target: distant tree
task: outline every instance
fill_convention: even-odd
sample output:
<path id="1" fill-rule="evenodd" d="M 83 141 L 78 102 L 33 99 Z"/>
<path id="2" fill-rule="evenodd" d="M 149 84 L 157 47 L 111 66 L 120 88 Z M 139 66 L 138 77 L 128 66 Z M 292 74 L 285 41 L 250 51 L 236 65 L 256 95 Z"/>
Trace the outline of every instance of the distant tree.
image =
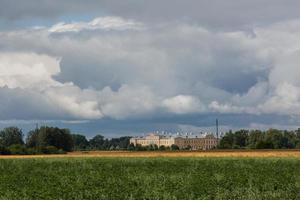
<path id="1" fill-rule="evenodd" d="M 72 134 L 72 136 L 74 143 L 74 149 L 77 150 L 86 150 L 88 148 L 89 144 L 88 139 L 87 141 L 86 136 L 78 134 Z"/>
<path id="2" fill-rule="evenodd" d="M 10 150 L 6 147 L 2 146 L 0 146 L 0 155 L 10 155 L 11 154 Z"/>
<path id="3" fill-rule="evenodd" d="M 189 145 L 184 149 L 187 150 L 192 150 L 192 146 L 190 145 Z"/>
<path id="4" fill-rule="evenodd" d="M 128 145 L 127 148 L 128 151 L 134 151 L 135 149 L 134 143 L 133 145 L 132 143 Z"/>
<path id="5" fill-rule="evenodd" d="M 140 151 L 146 151 L 147 149 L 148 148 L 141 145 L 142 144 L 138 144 L 135 146 L 135 150 Z"/>
<path id="6" fill-rule="evenodd" d="M 234 135 L 231 130 L 230 132 L 229 130 L 229 132 L 225 134 L 225 136 L 221 139 L 219 144 L 219 148 L 224 149 L 232 149 L 234 144 Z"/>
<path id="7" fill-rule="evenodd" d="M 37 129 L 33 130 L 28 132 L 30 133 L 27 134 L 26 141 L 26 146 L 29 147 L 36 147 L 38 146 L 38 142 L 39 130 Z"/>
<path id="8" fill-rule="evenodd" d="M 247 130 L 238 130 L 240 131 L 236 131 L 234 134 L 233 146 L 237 146 L 239 148 L 245 148 L 246 146 L 246 145 L 248 138 L 249 131 Z"/>
<path id="9" fill-rule="evenodd" d="M 11 154 L 16 155 L 26 155 L 27 153 L 27 149 L 25 145 L 17 144 L 13 144 L 15 145 L 12 145 L 9 147 L 8 148 L 11 153 Z"/>
<path id="10" fill-rule="evenodd" d="M 126 136 L 124 137 L 120 137 L 119 140 L 118 147 L 119 145 L 120 149 L 126 149 L 130 143 L 130 141 L 131 137 Z"/>
<path id="11" fill-rule="evenodd" d="M 295 131 L 296 139 L 299 140 L 300 140 L 300 128 Z"/>
<path id="12" fill-rule="evenodd" d="M 42 146 L 44 147 L 39 147 L 38 150 L 40 152 L 43 154 L 62 154 L 66 153 L 61 149 L 56 148 L 58 147 L 52 146 Z"/>
<path id="13" fill-rule="evenodd" d="M 256 145 L 256 149 L 274 149 L 273 143 L 270 141 L 259 141 Z"/>
<path id="14" fill-rule="evenodd" d="M 111 151 L 115 150 L 116 148 L 113 146 L 112 146 L 108 149 Z"/>
<path id="15" fill-rule="evenodd" d="M 263 141 L 264 139 L 264 132 L 263 132 L 259 130 L 254 130 L 250 131 L 247 142 L 247 146 L 252 149 L 255 149 L 259 142 Z"/>
<path id="16" fill-rule="evenodd" d="M 41 127 L 41 128 L 34 131 L 29 132 L 27 139 L 27 146 L 32 147 L 43 147 L 52 146 L 58 149 L 61 149 L 68 152 L 68 151 L 72 151 L 74 144 L 74 142 L 71 134 L 69 130 L 67 129 L 60 129 L 56 127 Z"/>
<path id="17" fill-rule="evenodd" d="M 166 149 L 167 148 L 163 145 L 162 144 L 159 148 L 160 151 L 165 151 Z"/>
<path id="18" fill-rule="evenodd" d="M 173 150 L 179 150 L 179 147 L 177 145 L 173 144 L 171 146 L 171 150 L 175 151 Z"/>
<path id="19" fill-rule="evenodd" d="M 96 135 L 96 136 L 92 138 L 89 142 L 89 143 L 91 147 L 91 148 L 101 150 L 108 149 L 111 145 L 107 142 L 108 141 L 104 139 L 104 136 L 100 135 Z"/>
<path id="20" fill-rule="evenodd" d="M 0 145 L 5 146 L 3 147 L 8 147 L 12 145 L 18 144 L 22 145 L 24 144 L 23 139 L 23 135 L 22 130 L 16 127 L 10 127 L 6 128 L 1 131 L 0 132 Z"/>
<path id="21" fill-rule="evenodd" d="M 146 147 L 147 149 L 147 151 L 154 151 L 154 148 L 152 144 Z"/>
<path id="22" fill-rule="evenodd" d="M 265 138 L 266 136 L 265 141 L 269 143 L 269 142 L 273 144 L 273 148 L 278 149 L 283 148 L 284 144 L 283 146 L 284 141 L 283 140 L 283 136 L 282 131 L 275 129 L 271 129 L 267 131 L 265 136 Z"/>
<path id="23" fill-rule="evenodd" d="M 274 129 L 270 129 L 266 131 L 254 130 L 250 131 L 246 130 L 239 130 L 234 133 L 230 131 L 221 139 L 219 144 L 219 148 L 224 149 L 231 149 L 229 148 L 237 149 L 241 148 L 264 149 L 283 149 L 287 148 L 291 149 L 296 148 L 300 148 L 300 129 L 295 131 L 291 131 L 283 130 L 285 131 Z"/>

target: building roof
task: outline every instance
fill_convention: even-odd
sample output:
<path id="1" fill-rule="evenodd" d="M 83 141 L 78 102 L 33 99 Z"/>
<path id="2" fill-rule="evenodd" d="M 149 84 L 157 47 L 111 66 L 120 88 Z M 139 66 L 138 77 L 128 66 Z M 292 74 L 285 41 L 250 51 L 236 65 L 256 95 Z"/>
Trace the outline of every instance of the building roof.
<path id="1" fill-rule="evenodd" d="M 215 138 L 214 134 L 206 133 L 200 133 L 196 134 L 192 133 L 175 133 L 177 134 L 163 132 L 161 133 L 155 132 L 157 133 L 150 133 L 145 136 L 134 137 L 134 139 L 146 139 L 147 136 L 159 136 L 160 139 L 164 139 L 179 138 L 187 138 L 191 139 L 198 138 L 206 138 L 210 136 L 214 138 Z"/>

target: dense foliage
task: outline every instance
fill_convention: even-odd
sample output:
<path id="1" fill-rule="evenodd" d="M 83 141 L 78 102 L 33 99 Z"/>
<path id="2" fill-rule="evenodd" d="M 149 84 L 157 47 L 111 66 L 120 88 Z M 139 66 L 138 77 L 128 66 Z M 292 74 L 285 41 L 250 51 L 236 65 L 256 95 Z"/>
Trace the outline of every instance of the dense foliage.
<path id="1" fill-rule="evenodd" d="M 19 155 L 34 154 L 52 154 L 63 153 L 68 151 L 72 151 L 74 144 L 72 136 L 68 129 L 61 129 L 54 127 L 43 127 L 31 131 L 27 134 L 26 143 L 23 139 L 24 136 L 22 130 L 16 127 L 9 127 L 0 131 L 0 155 L 6 155 L 15 154 Z"/>
<path id="2" fill-rule="evenodd" d="M 76 134 L 71 134 L 70 130 L 66 129 L 62 129 L 55 127 L 48 127 L 44 126 L 30 131 L 27 135 L 25 142 L 23 141 L 24 136 L 22 130 L 16 127 L 9 127 L 4 129 L 0 131 L 0 155 L 4 155 L 15 154 L 19 155 L 34 154 L 51 154 L 62 153 L 71 151 L 76 150 L 127 150 L 130 146 L 130 137 L 124 137 L 108 139 L 101 135 L 97 135 L 89 140 L 84 135 Z"/>
<path id="3" fill-rule="evenodd" d="M 16 144 L 20 144 L 20 145 L 24 144 L 23 139 L 23 134 L 22 130 L 16 127 L 9 127 L 0 131 L 0 145 L 3 146 L 8 146 Z"/>
<path id="4" fill-rule="evenodd" d="M 29 133 L 26 140 L 26 144 L 30 147 L 37 147 L 52 146 L 58 148 L 56 149 L 61 149 L 65 151 L 70 151 L 73 149 L 74 143 L 72 136 L 69 130 L 67 129 L 60 129 L 56 127 L 42 127 L 39 129 L 37 129 Z"/>
<path id="5" fill-rule="evenodd" d="M 85 136 L 76 134 L 77 135 L 73 135 L 74 140 L 75 144 L 75 149 L 78 150 L 126 150 L 130 149 L 130 137 L 124 137 L 108 139 L 101 135 L 97 135 L 88 141 Z"/>
<path id="6" fill-rule="evenodd" d="M 158 199 L 165 200 L 215 199 L 243 199 L 247 200 L 266 199 L 300 199 L 300 159 L 261 159 L 197 158 L 127 158 L 69 159 L 62 159 L 32 159 L 10 160 L 0 160 L 0 199 L 16 200 L 31 199 L 110 199 L 120 200 L 129 199 Z"/>
<path id="7" fill-rule="evenodd" d="M 231 131 L 225 134 L 225 135 L 220 141 L 219 148 L 224 149 L 238 149 L 242 148 L 259 149 L 291 149 L 300 148 L 300 129 L 293 131 L 271 129 L 266 131 L 254 130 L 248 131 L 250 130 L 241 130 L 234 132 Z"/>
<path id="8" fill-rule="evenodd" d="M 108 139 L 101 135 L 97 135 L 88 140 L 85 135 L 75 134 L 71 134 L 70 130 L 66 129 L 62 129 L 55 127 L 48 127 L 44 126 L 28 132 L 25 142 L 23 141 L 24 135 L 22 130 L 16 127 L 10 127 L 0 130 L 0 155 L 15 154 L 23 155 L 28 154 L 41 154 L 62 153 L 72 151 L 109 150 L 149 151 L 175 151 L 180 149 L 175 144 L 170 147 L 153 145 L 148 146 L 134 145 L 130 144 L 130 137 L 124 137 Z M 293 131 L 271 129 L 266 131 L 254 130 L 241 130 L 234 132 L 230 131 L 221 138 L 218 147 L 220 149 L 296 149 L 300 149 L 300 129 Z M 191 150 L 188 146 L 185 150 Z"/>

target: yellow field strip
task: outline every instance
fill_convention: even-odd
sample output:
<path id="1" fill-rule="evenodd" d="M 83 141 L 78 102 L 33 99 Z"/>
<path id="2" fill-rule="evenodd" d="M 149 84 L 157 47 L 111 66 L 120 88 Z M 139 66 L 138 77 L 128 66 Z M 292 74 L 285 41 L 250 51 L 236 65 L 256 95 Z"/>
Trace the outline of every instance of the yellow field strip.
<path id="1" fill-rule="evenodd" d="M 266 151 L 224 151 L 190 152 L 135 152 L 117 151 L 119 152 L 113 151 L 103 151 L 81 152 L 74 152 L 66 154 L 60 155 L 18 155 L 0 156 L 0 159 L 4 159 L 27 158 L 81 158 L 114 157 L 133 157 L 131 158 L 138 157 L 144 158 L 151 157 L 175 157 L 173 158 L 180 157 L 246 157 L 255 157 L 259 158 L 276 157 L 289 157 L 300 158 L 300 151 L 293 150 L 283 151 L 270 150 Z"/>

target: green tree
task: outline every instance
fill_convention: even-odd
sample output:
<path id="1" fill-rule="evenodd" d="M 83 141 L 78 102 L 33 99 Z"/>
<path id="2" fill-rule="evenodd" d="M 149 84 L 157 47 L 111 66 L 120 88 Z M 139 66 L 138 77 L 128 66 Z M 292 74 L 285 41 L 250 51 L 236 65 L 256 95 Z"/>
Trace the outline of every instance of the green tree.
<path id="1" fill-rule="evenodd" d="M 74 142 L 71 134 L 69 130 L 67 129 L 60 129 L 56 127 L 41 127 L 41 128 L 34 131 L 29 132 L 27 139 L 27 146 L 34 147 L 43 147 L 52 146 L 58 149 L 61 149 L 68 152 L 68 151 L 72 151 L 74 144 Z"/>
<path id="2" fill-rule="evenodd" d="M 2 146 L 0 146 L 0 155 L 10 155 L 11 154 L 10 150 L 6 147 Z"/>
<path id="3" fill-rule="evenodd" d="M 94 137 L 89 141 L 91 148 L 101 150 L 108 149 L 111 145 L 103 138 L 105 137 L 101 135 L 97 135 Z"/>
<path id="4" fill-rule="evenodd" d="M 128 151 L 134 151 L 135 149 L 134 143 L 133 145 L 132 143 L 128 145 L 127 148 Z"/>
<path id="5" fill-rule="evenodd" d="M 220 140 L 219 147 L 219 148 L 224 149 L 232 149 L 234 144 L 234 135 L 232 131 L 230 129 L 230 131 L 226 133 L 224 137 Z"/>
<path id="6" fill-rule="evenodd" d="M 283 133 L 283 137 L 282 142 L 283 148 L 286 148 L 291 149 L 295 148 L 297 144 L 297 140 L 295 132 L 291 131 L 284 131 Z"/>
<path id="7" fill-rule="evenodd" d="M 271 129 L 267 131 L 265 136 L 266 138 L 265 137 L 265 142 L 269 142 L 273 144 L 273 146 L 275 149 L 279 149 L 283 147 L 284 146 L 283 143 L 283 136 L 282 131 L 275 129 Z"/>
<path id="8" fill-rule="evenodd" d="M 165 151 L 166 149 L 167 148 L 163 145 L 162 144 L 159 148 L 160 151 Z"/>
<path id="9" fill-rule="evenodd" d="M 26 138 L 26 146 L 29 147 L 37 147 L 38 145 L 38 141 L 39 131 L 38 129 L 34 129 L 36 130 L 29 131 Z"/>
<path id="10" fill-rule="evenodd" d="M 171 150 L 175 151 L 173 150 L 179 150 L 179 147 L 177 145 L 173 144 L 171 146 Z"/>
<path id="11" fill-rule="evenodd" d="M 18 144 L 13 144 L 15 145 L 12 145 L 9 147 L 8 148 L 11 153 L 11 154 L 16 155 L 25 155 L 27 154 L 27 150 L 26 146 Z"/>
<path id="12" fill-rule="evenodd" d="M 24 143 L 23 139 L 23 135 L 22 130 L 16 127 L 10 127 L 6 128 L 1 131 L 0 132 L 0 145 L 5 146 L 3 147 L 8 147 L 12 145 L 18 144 L 23 145 Z"/>
<path id="13" fill-rule="evenodd" d="M 264 132 L 263 132 L 259 130 L 252 130 L 251 132 L 250 130 L 249 136 L 247 140 L 247 146 L 250 148 L 255 149 L 259 142 L 260 143 L 262 141 L 264 141 Z"/>
<path id="14" fill-rule="evenodd" d="M 131 137 L 126 136 L 124 137 L 120 137 L 119 140 L 118 147 L 119 145 L 120 149 L 126 149 L 129 144 L 130 144 L 130 141 Z"/>
<path id="15" fill-rule="evenodd" d="M 245 148 L 246 146 L 246 145 L 248 138 L 249 131 L 247 130 L 238 130 L 240 131 L 236 131 L 234 134 L 234 138 L 233 145 L 234 146 L 241 148 Z"/>
<path id="16" fill-rule="evenodd" d="M 272 142 L 270 141 L 259 141 L 256 145 L 256 147 L 254 148 L 259 149 L 274 149 L 274 146 Z"/>
<path id="17" fill-rule="evenodd" d="M 74 149 L 77 150 L 86 150 L 88 148 L 89 144 L 89 143 L 85 136 L 84 135 L 76 134 L 72 134 L 72 136 L 74 143 Z"/>

